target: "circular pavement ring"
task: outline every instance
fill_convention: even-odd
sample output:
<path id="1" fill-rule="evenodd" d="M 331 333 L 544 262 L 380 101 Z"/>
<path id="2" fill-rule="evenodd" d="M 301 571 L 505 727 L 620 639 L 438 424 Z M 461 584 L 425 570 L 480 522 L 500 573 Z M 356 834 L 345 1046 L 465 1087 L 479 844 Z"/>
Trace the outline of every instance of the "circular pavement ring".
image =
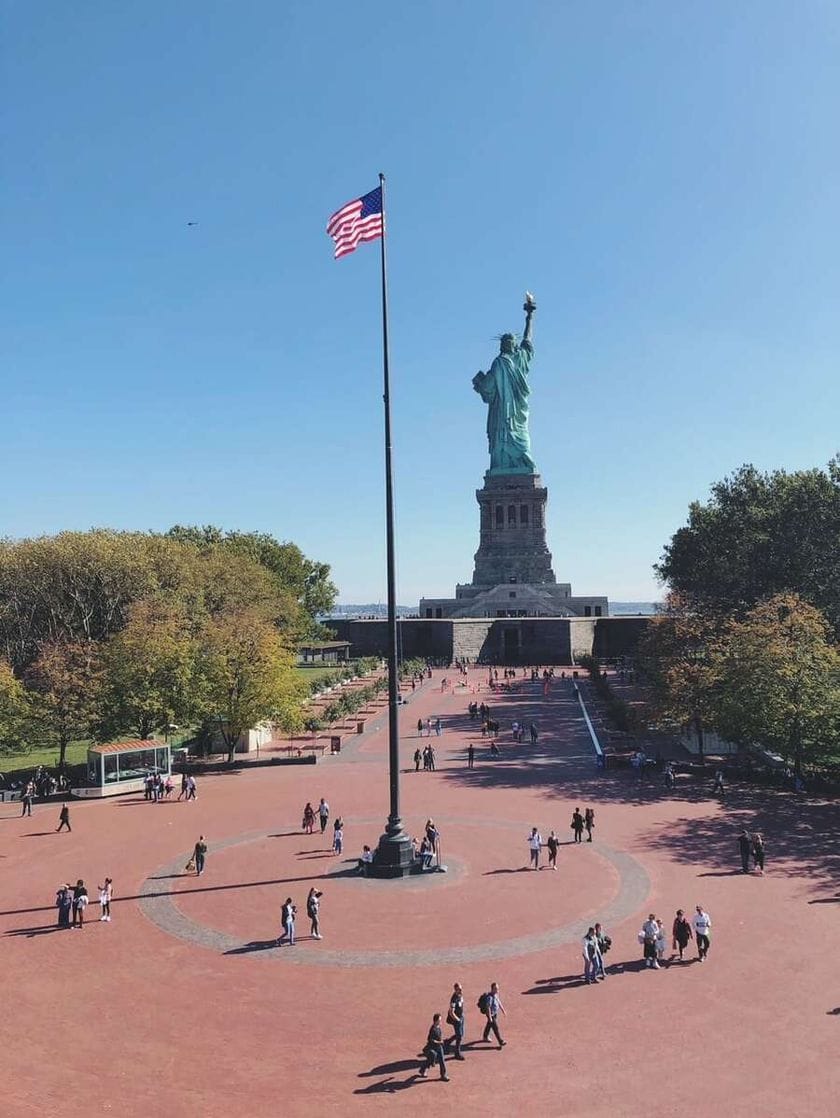
<path id="1" fill-rule="evenodd" d="M 161 930 L 186 942 L 224 954 L 235 955 L 253 954 L 262 959 L 281 960 L 292 965 L 383 968 L 390 967 L 457 966 L 527 955 L 578 941 L 596 918 L 608 927 L 622 922 L 643 908 L 650 891 L 650 880 L 644 868 L 630 855 L 599 843 L 596 852 L 615 868 L 619 877 L 619 888 L 613 899 L 594 916 L 575 920 L 559 927 L 491 943 L 429 949 L 388 950 L 324 949 L 291 951 L 288 947 L 271 946 L 271 942 L 249 942 L 189 919 L 175 904 L 178 893 L 160 892 L 160 880 L 179 874 L 190 857 L 189 853 L 182 854 L 150 875 L 141 885 L 139 906 L 144 915 Z M 420 882 L 453 882 L 450 874 L 428 874 L 425 879 L 408 878 L 394 881 L 357 877 L 351 880 L 363 887 L 386 888 L 417 888 Z M 441 824 L 467 826 L 474 825 L 527 831 L 528 823 L 460 817 L 437 819 Z M 209 846 L 209 854 L 269 838 L 272 832 L 259 831 L 234 836 Z M 372 823 L 378 820 L 354 820 L 354 823 Z M 460 877 L 461 864 L 452 865 Z"/>

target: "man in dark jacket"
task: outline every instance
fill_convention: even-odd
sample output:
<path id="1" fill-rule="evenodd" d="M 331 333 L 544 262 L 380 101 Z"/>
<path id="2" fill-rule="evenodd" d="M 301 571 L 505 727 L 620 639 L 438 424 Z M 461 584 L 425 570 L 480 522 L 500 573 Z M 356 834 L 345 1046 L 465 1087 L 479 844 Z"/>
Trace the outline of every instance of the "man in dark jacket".
<path id="1" fill-rule="evenodd" d="M 449 1079 L 446 1070 L 440 1013 L 434 1013 L 432 1024 L 428 1032 L 426 1045 L 424 1050 L 425 1056 L 425 1061 L 419 1069 L 419 1076 L 425 1077 L 429 1069 L 437 1063 L 440 1069 L 440 1078 L 445 1081 Z"/>
<path id="2" fill-rule="evenodd" d="M 743 829 L 738 839 L 738 845 L 743 873 L 749 873 L 749 863 L 751 851 L 751 841 L 749 833 Z"/>

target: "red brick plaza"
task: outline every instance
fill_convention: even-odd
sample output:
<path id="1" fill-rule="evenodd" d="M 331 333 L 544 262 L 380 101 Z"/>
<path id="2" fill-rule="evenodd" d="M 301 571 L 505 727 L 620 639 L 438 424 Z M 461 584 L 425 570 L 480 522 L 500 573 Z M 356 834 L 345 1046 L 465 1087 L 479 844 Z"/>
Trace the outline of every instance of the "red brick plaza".
<path id="1" fill-rule="evenodd" d="M 17 805 L 0 806 L 4 1028 L 0 1114 L 244 1116 L 453 1113 L 459 1115 L 625 1115 L 821 1116 L 840 1113 L 840 996 L 837 807 L 736 786 L 722 806 L 695 782 L 680 783 L 670 795 L 658 781 L 641 788 L 628 772 L 600 774 L 570 684 L 557 682 L 550 692 L 521 678 L 510 693 L 489 695 L 485 670 L 470 671 L 471 691 L 440 692 L 441 671 L 402 708 L 403 816 L 419 839 L 427 816 L 436 819 L 448 872 L 388 883 L 349 874 L 364 841 L 375 845 L 387 815 L 386 732 L 374 729 L 316 766 L 257 768 L 200 779 L 197 802 L 148 803 L 137 797 L 71 805 L 72 834 L 56 834 L 58 806 L 37 806 L 31 818 L 19 818 Z M 708 963 L 676 962 L 659 971 L 642 970 L 637 932 L 650 911 L 670 925 L 678 906 L 691 913 L 698 902 L 712 915 L 713 935 Z M 417 1078 L 418 1058 L 434 1010 L 444 1013 L 455 980 L 464 986 L 467 1008 L 466 1060 L 449 1063 L 450 1082 Z M 93 901 L 106 874 L 114 878 L 113 922 L 102 923 L 92 902 L 83 932 L 57 930 L 54 897 L 60 883 L 84 878 Z M 580 935 L 599 918 L 613 939 L 606 982 L 583 985 Z M 323 796 L 345 820 L 345 857 L 333 856 L 328 835 L 301 833 L 302 806 Z M 495 979 L 508 1014 L 501 1022 L 506 1049 L 483 1043 L 476 1001 Z M 741 875 L 735 839 L 743 826 L 766 833 L 766 876 Z M 435 773 L 413 772 L 417 718 L 442 718 Z M 472 697 L 489 702 L 502 725 L 500 759 L 493 760 L 466 711 Z M 530 826 L 561 836 L 558 871 L 527 871 Z M 276 947 L 280 905 L 288 894 L 298 904 L 297 945 Z M 574 847 L 568 821 L 575 806 L 596 811 L 595 842 Z M 322 890 L 322 941 L 310 940 L 304 900 L 312 883 Z M 210 845 L 202 878 L 182 872 L 200 832 Z M 539 742 L 514 745 L 508 729 L 513 718 L 538 723 Z M 466 745 L 476 744 L 476 767 L 467 770 Z"/>

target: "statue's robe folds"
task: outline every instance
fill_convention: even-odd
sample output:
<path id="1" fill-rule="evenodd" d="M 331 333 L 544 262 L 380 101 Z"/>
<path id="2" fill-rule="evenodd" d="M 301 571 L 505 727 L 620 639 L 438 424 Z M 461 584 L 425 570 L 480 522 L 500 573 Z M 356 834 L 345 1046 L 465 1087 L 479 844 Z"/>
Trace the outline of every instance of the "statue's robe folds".
<path id="1" fill-rule="evenodd" d="M 534 346 L 525 340 L 509 354 L 498 354 L 488 372 L 477 374 L 473 379 L 473 386 L 488 406 L 487 431 L 491 463 L 490 473 L 511 473 L 527 474 L 536 473 L 536 466 L 530 454 L 530 440 L 528 428 L 528 399 L 530 392 L 528 373 Z"/>

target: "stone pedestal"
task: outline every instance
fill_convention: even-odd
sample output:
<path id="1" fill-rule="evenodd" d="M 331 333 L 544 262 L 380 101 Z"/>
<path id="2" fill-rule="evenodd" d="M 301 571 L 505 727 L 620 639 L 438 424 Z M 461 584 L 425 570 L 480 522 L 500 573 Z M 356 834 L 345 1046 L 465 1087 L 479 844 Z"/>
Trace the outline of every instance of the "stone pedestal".
<path id="1" fill-rule="evenodd" d="M 538 475 L 509 475 L 495 476 L 487 473 L 483 489 L 475 491 L 480 510 L 480 545 L 476 553 L 472 585 L 477 588 L 489 588 L 507 583 L 537 584 L 556 584 L 551 555 L 546 542 L 545 513 L 547 502 L 547 491 Z"/>

